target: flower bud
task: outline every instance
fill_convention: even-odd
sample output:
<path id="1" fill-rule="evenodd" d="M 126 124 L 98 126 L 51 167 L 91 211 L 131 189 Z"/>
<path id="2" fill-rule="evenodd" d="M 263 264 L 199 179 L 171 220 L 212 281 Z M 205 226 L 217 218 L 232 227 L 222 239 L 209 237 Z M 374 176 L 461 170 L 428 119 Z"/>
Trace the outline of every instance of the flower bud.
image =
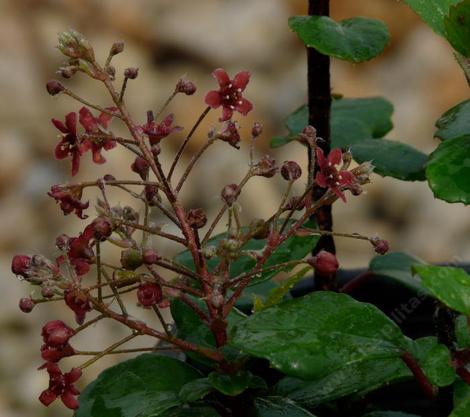
<path id="1" fill-rule="evenodd" d="M 113 230 L 112 223 L 107 219 L 103 217 L 98 217 L 91 223 L 92 231 L 93 229 L 95 239 L 102 241 L 106 240 L 112 234 Z"/>
<path id="2" fill-rule="evenodd" d="M 65 55 L 71 58 L 81 58 L 87 61 L 94 61 L 94 52 L 92 47 L 89 41 L 80 33 L 72 29 L 71 30 L 64 32 L 59 33 L 58 41 L 59 39 L 58 49 Z"/>
<path id="3" fill-rule="evenodd" d="M 388 241 L 375 237 L 370 239 L 370 241 L 374 247 L 375 252 L 382 255 L 386 254 L 389 250 L 389 245 Z"/>
<path id="4" fill-rule="evenodd" d="M 317 131 L 313 126 L 309 125 L 307 125 L 299 135 L 299 139 L 307 144 L 312 144 L 316 142 L 317 138 Z"/>
<path id="5" fill-rule="evenodd" d="M 116 179 L 113 175 L 109 174 L 106 174 L 103 178 L 104 181 L 106 182 L 111 181 L 115 181 Z"/>
<path id="6" fill-rule="evenodd" d="M 253 125 L 251 133 L 252 133 L 252 137 L 255 138 L 261 135 L 263 130 L 263 126 L 259 122 L 255 122 Z"/>
<path id="7" fill-rule="evenodd" d="M 314 267 L 316 273 L 320 274 L 325 276 L 335 274 L 339 267 L 338 261 L 335 255 L 331 253 L 324 250 L 321 250 L 317 255 L 308 259 L 307 262 Z"/>
<path id="8" fill-rule="evenodd" d="M 175 90 L 175 92 L 179 93 L 183 93 L 187 95 L 192 95 L 196 92 L 197 88 L 195 84 L 191 81 L 182 79 L 180 79 L 177 84 Z"/>
<path id="9" fill-rule="evenodd" d="M 63 78 L 68 79 L 72 78 L 76 73 L 78 70 L 77 66 L 73 65 L 69 65 L 71 66 L 67 66 L 59 68 L 58 72 Z"/>
<path id="10" fill-rule="evenodd" d="M 150 184 L 146 184 L 144 188 L 144 192 L 146 201 L 148 202 L 150 206 L 155 206 L 157 202 L 158 204 L 158 192 L 159 190 L 158 186 Z"/>
<path id="11" fill-rule="evenodd" d="M 54 292 L 53 288 L 49 287 L 42 287 L 41 291 L 41 295 L 45 298 L 52 298 L 54 296 Z"/>
<path id="12" fill-rule="evenodd" d="M 75 334 L 74 330 L 68 326 L 63 322 L 59 320 L 53 320 L 55 321 L 50 321 L 43 326 L 41 335 L 42 335 L 44 343 L 49 346 L 55 347 L 59 347 L 64 345 L 68 343 L 69 339 Z"/>
<path id="13" fill-rule="evenodd" d="M 229 184 L 224 187 L 221 193 L 222 198 L 228 206 L 232 206 L 234 204 L 238 197 L 240 193 L 240 187 L 236 184 Z"/>
<path id="14" fill-rule="evenodd" d="M 205 212 L 200 208 L 196 208 L 198 209 L 191 209 L 187 212 L 186 219 L 190 227 L 197 229 L 204 227 L 207 222 L 207 218 Z"/>
<path id="15" fill-rule="evenodd" d="M 154 158 L 156 158 L 160 155 L 161 151 L 161 148 L 159 144 L 157 143 L 151 146 L 151 151 Z"/>
<path id="16" fill-rule="evenodd" d="M 124 269 L 133 271 L 135 270 L 142 265 L 143 261 L 142 255 L 140 251 L 135 249 L 130 248 L 125 250 L 121 252 L 121 256 L 120 260 L 121 264 Z"/>
<path id="17" fill-rule="evenodd" d="M 142 260 L 143 258 L 143 263 L 147 265 L 150 265 L 154 264 L 160 260 L 160 256 L 158 255 L 157 251 L 151 248 L 150 248 L 143 250 Z"/>
<path id="18" fill-rule="evenodd" d="M 58 94 L 65 90 L 65 88 L 62 83 L 61 83 L 57 80 L 49 80 L 51 81 L 47 82 L 46 87 L 48 93 L 53 96 Z"/>
<path id="19" fill-rule="evenodd" d="M 294 181 L 301 177 L 302 173 L 302 171 L 299 165 L 294 161 L 285 161 L 281 168 L 281 174 L 283 178 L 287 181 Z"/>
<path id="20" fill-rule="evenodd" d="M 116 70 L 114 66 L 110 65 L 109 64 L 106 68 L 106 73 L 110 76 L 111 80 L 114 80 L 115 78 Z"/>
<path id="21" fill-rule="evenodd" d="M 126 68 L 124 72 L 125 79 L 126 78 L 131 79 L 135 79 L 137 78 L 139 69 L 138 68 L 134 68 L 130 67 L 132 68 Z"/>
<path id="22" fill-rule="evenodd" d="M 118 41 L 114 42 L 110 50 L 110 53 L 108 53 L 112 56 L 114 56 L 122 52 L 123 52 L 125 44 L 122 40 L 120 41 Z"/>
<path id="23" fill-rule="evenodd" d="M 68 246 L 70 238 L 66 235 L 64 234 L 60 234 L 62 235 L 57 236 L 55 243 L 58 249 L 61 250 L 66 250 Z"/>
<path id="24" fill-rule="evenodd" d="M 254 168 L 254 175 L 262 176 L 268 178 L 272 177 L 277 173 L 278 169 L 277 164 L 276 166 L 276 161 L 273 159 L 268 155 L 262 159 L 258 162 Z"/>
<path id="25" fill-rule="evenodd" d="M 125 206 L 122 210 L 122 215 L 123 219 L 129 221 L 134 222 L 138 222 L 139 219 L 139 215 L 136 210 L 129 206 Z"/>
<path id="26" fill-rule="evenodd" d="M 153 283 L 147 283 L 140 285 L 137 291 L 137 297 L 140 304 L 144 307 L 151 307 L 157 304 L 162 301 L 163 295 L 160 285 Z"/>
<path id="27" fill-rule="evenodd" d="M 142 158 L 143 157 L 138 156 L 132 164 L 131 166 L 131 170 L 136 173 L 140 175 L 140 176 L 144 181 L 148 177 L 149 169 L 149 165 L 146 159 Z"/>
<path id="28" fill-rule="evenodd" d="M 237 123 L 231 121 L 227 121 L 220 132 L 216 134 L 216 138 L 228 143 L 237 149 L 241 148 L 240 147 L 240 139 L 239 129 Z"/>
<path id="29" fill-rule="evenodd" d="M 30 313 L 33 309 L 35 305 L 34 301 L 30 298 L 21 298 L 19 302 L 19 306 L 20 310 L 24 313 Z"/>
<path id="30" fill-rule="evenodd" d="M 254 239 L 258 239 L 258 240 L 267 238 L 269 234 L 269 227 L 268 223 L 261 219 L 257 219 L 250 222 L 249 229 L 250 233 L 253 237 Z"/>
<path id="31" fill-rule="evenodd" d="M 27 278 L 28 277 L 30 273 L 30 269 L 32 265 L 32 258 L 28 256 L 24 255 L 15 255 L 12 260 L 11 270 L 15 275 L 19 275 L 25 278 Z"/>

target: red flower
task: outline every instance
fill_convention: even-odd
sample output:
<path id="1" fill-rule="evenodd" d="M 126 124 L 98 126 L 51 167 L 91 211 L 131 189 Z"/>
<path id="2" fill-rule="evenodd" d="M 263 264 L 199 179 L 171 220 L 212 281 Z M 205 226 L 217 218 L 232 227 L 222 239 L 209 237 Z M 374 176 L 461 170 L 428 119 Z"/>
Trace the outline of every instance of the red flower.
<path id="1" fill-rule="evenodd" d="M 92 223 L 85 228 L 84 232 L 77 237 L 72 237 L 67 240 L 67 255 L 70 262 L 74 268 L 78 276 L 85 275 L 89 270 L 94 257 L 94 253 L 90 245 L 90 240 L 94 237 L 95 231 Z M 64 261 L 63 257 L 59 257 L 57 260 L 59 264 L 63 263 Z"/>
<path id="2" fill-rule="evenodd" d="M 160 123 L 156 123 L 153 119 L 153 114 L 149 112 L 148 116 L 148 120 L 146 124 L 141 127 L 143 131 L 149 138 L 150 144 L 153 145 L 157 144 L 164 138 L 170 135 L 174 131 L 178 131 L 182 130 L 182 127 L 173 125 L 174 119 L 174 114 L 167 115 L 164 120 Z"/>
<path id="3" fill-rule="evenodd" d="M 47 371 L 49 374 L 49 387 L 41 393 L 39 399 L 45 406 L 49 406 L 53 402 L 60 396 L 65 406 L 71 409 L 76 409 L 80 406 L 76 396 L 80 394 L 73 384 L 80 378 L 82 374 L 81 369 L 77 368 L 73 368 L 70 372 L 63 374 L 58 365 L 54 363 L 48 363 L 46 367 Z"/>
<path id="4" fill-rule="evenodd" d="M 82 107 L 79 111 L 79 120 L 88 135 L 98 135 L 90 139 L 83 140 L 80 151 L 85 152 L 91 149 L 93 161 L 98 164 L 102 164 L 106 162 L 106 160 L 101 154 L 101 149 L 109 150 L 116 147 L 116 141 L 110 137 L 106 137 L 106 130 L 112 118 L 110 114 L 102 112 L 96 119 L 90 111 L 87 107 Z M 113 108 L 107 108 L 108 111 L 116 111 L 116 108 L 112 107 Z"/>
<path id="5" fill-rule="evenodd" d="M 61 141 L 57 145 L 55 149 L 55 155 L 57 159 L 64 159 L 71 155 L 72 159 L 72 175 L 76 175 L 79 169 L 80 159 L 82 153 L 79 139 L 77 135 L 76 125 L 77 121 L 77 115 L 74 111 L 65 115 L 65 124 L 57 119 L 52 119 L 52 122 L 57 129 L 63 134 Z"/>
<path id="6" fill-rule="evenodd" d="M 53 185 L 48 195 L 56 200 L 56 202 L 60 203 L 60 207 L 65 215 L 67 215 L 75 211 L 75 213 L 79 218 L 84 219 L 89 216 L 83 215 L 83 210 L 89 208 L 89 202 L 84 203 L 80 200 L 82 193 L 81 188 L 78 187 L 74 188 L 68 188 L 64 189 L 57 185 Z"/>
<path id="7" fill-rule="evenodd" d="M 236 74 L 233 80 L 230 79 L 226 71 L 220 68 L 215 70 L 212 74 L 219 84 L 219 90 L 213 90 L 208 92 L 205 98 L 206 104 L 215 109 L 221 106 L 223 107 L 222 117 L 218 120 L 223 121 L 230 120 L 235 110 L 244 115 L 251 111 L 253 107 L 252 103 L 246 99 L 242 97 L 242 93 L 245 89 L 250 79 L 250 73 L 247 71 L 243 71 Z"/>
<path id="8" fill-rule="evenodd" d="M 57 347 L 67 344 L 69 340 L 75 333 L 73 329 L 69 327 L 63 322 L 59 320 L 53 320 L 55 321 L 50 321 L 43 326 L 41 335 L 42 335 L 44 343 L 50 346 Z"/>
<path id="9" fill-rule="evenodd" d="M 55 363 L 59 362 L 62 358 L 72 356 L 75 354 L 75 351 L 70 344 L 67 343 L 63 346 L 58 347 L 54 347 L 44 344 L 41 347 L 41 357 L 46 361 Z"/>
<path id="10" fill-rule="evenodd" d="M 66 305 L 75 313 L 75 317 L 76 321 L 79 325 L 83 324 L 87 312 L 92 311 L 91 306 L 89 301 L 85 294 L 84 294 L 78 290 L 64 290 L 64 297 Z"/>
<path id="11" fill-rule="evenodd" d="M 322 149 L 316 146 L 316 152 L 317 164 L 320 170 L 317 172 L 315 180 L 318 185 L 323 188 L 327 188 L 335 193 L 340 198 L 344 201 L 347 201 L 342 190 L 353 184 L 355 180 L 354 175 L 350 172 L 346 170 L 339 170 L 335 167 L 342 163 L 342 151 L 338 148 L 333 149 L 326 159 Z"/>
<path id="12" fill-rule="evenodd" d="M 137 297 L 140 304 L 145 307 L 150 307 L 155 305 L 162 301 L 162 291 L 161 287 L 157 284 L 153 283 L 146 283 L 141 285 L 140 285 L 137 291 Z"/>
<path id="13" fill-rule="evenodd" d="M 25 278 L 28 278 L 31 272 L 32 260 L 33 259 L 29 256 L 25 255 L 15 255 L 12 260 L 11 270 L 15 275 L 19 275 Z"/>

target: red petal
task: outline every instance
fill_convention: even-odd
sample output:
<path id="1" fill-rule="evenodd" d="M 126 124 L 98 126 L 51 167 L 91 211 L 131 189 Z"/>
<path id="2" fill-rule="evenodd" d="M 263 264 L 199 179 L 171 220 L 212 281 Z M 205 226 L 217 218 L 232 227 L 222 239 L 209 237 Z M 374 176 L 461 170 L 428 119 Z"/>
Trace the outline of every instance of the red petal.
<path id="1" fill-rule="evenodd" d="M 54 153 L 56 158 L 58 159 L 62 159 L 66 158 L 69 154 L 69 151 L 67 147 L 63 148 L 62 145 L 64 142 L 63 140 L 56 145 Z"/>
<path id="2" fill-rule="evenodd" d="M 342 161 L 342 152 L 340 148 L 336 148 L 332 150 L 331 151 L 328 156 L 328 162 L 332 164 L 333 165 L 337 165 L 341 163 Z"/>
<path id="3" fill-rule="evenodd" d="M 319 171 L 316 175 L 315 180 L 318 186 L 322 187 L 323 188 L 327 188 L 328 186 L 327 180 L 324 175 L 320 172 Z"/>
<path id="4" fill-rule="evenodd" d="M 113 117 L 110 114 L 102 112 L 99 116 L 98 118 L 98 122 L 102 127 L 107 128 L 109 124 Z M 110 110 L 111 112 L 111 109 L 107 109 Z"/>
<path id="5" fill-rule="evenodd" d="M 326 160 L 325 159 L 323 150 L 319 147 L 317 145 L 316 150 L 316 159 L 317 164 L 320 168 L 324 168 L 326 164 Z"/>
<path id="6" fill-rule="evenodd" d="M 225 106 L 224 105 L 222 113 L 222 117 L 218 119 L 220 120 L 219 121 L 223 122 L 231 119 L 233 114 L 233 110 L 229 107 Z"/>
<path id="7" fill-rule="evenodd" d="M 84 153 L 90 150 L 92 147 L 93 142 L 90 140 L 87 139 L 83 141 L 80 146 L 80 150 L 83 154 Z"/>
<path id="8" fill-rule="evenodd" d="M 212 74 L 214 78 L 218 81 L 220 87 L 223 87 L 230 83 L 230 79 L 227 73 L 224 69 L 220 68 L 217 68 Z"/>
<path id="9" fill-rule="evenodd" d="M 170 114 L 166 116 L 162 123 L 164 125 L 168 127 L 170 127 L 172 124 L 174 120 L 174 115 L 172 114 Z"/>
<path id="10" fill-rule="evenodd" d="M 247 71 L 242 71 L 238 73 L 234 77 L 233 81 L 233 85 L 238 89 L 244 90 L 250 79 L 251 74 Z"/>
<path id="11" fill-rule="evenodd" d="M 251 102 L 248 100 L 244 98 L 242 98 L 239 102 L 236 107 L 236 110 L 242 114 L 245 115 L 252 110 L 253 106 Z"/>
<path id="12" fill-rule="evenodd" d="M 72 173 L 71 171 L 72 176 L 74 176 L 78 173 L 79 169 L 80 161 L 80 157 L 81 155 L 79 151 L 78 150 L 73 152 L 72 161 Z"/>
<path id="13" fill-rule="evenodd" d="M 78 401 L 72 392 L 68 390 L 66 390 L 62 395 L 61 397 L 62 401 L 67 408 L 74 410 L 79 408 L 79 403 Z"/>
<path id="14" fill-rule="evenodd" d="M 62 121 L 52 118 L 51 120 L 55 127 L 63 133 L 68 133 L 68 129 L 67 128 Z"/>
<path id="15" fill-rule="evenodd" d="M 90 110 L 86 107 L 82 107 L 79 111 L 80 116 L 79 120 L 81 125 L 84 127 L 87 132 L 92 132 L 97 130 L 98 129 L 97 120 L 92 114 Z"/>
<path id="16" fill-rule="evenodd" d="M 40 402 L 44 405 L 47 406 L 49 406 L 52 402 L 56 400 L 57 396 L 56 394 L 48 389 L 46 390 L 44 390 L 39 397 Z"/>
<path id="17" fill-rule="evenodd" d="M 66 383 L 68 384 L 72 384 L 80 379 L 82 372 L 80 368 L 72 368 L 70 372 L 69 372 L 64 375 Z"/>
<path id="18" fill-rule="evenodd" d="M 116 141 L 112 140 L 108 140 L 103 144 L 103 148 L 106 150 L 109 150 L 115 148 L 117 144 Z"/>
<path id="19" fill-rule="evenodd" d="M 106 160 L 101 154 L 101 148 L 95 144 L 93 144 L 92 147 L 92 156 L 93 162 L 95 162 L 97 164 L 102 164 L 106 162 Z"/>
<path id="20" fill-rule="evenodd" d="M 66 125 L 69 132 L 70 133 L 75 136 L 76 134 L 76 130 L 77 114 L 74 112 L 70 112 L 72 113 L 68 113 L 65 118 L 65 125 Z"/>
<path id="21" fill-rule="evenodd" d="M 332 190 L 343 202 L 347 202 L 346 198 L 344 194 L 340 189 L 335 187 L 336 188 L 331 188 L 331 192 Z"/>
<path id="22" fill-rule="evenodd" d="M 205 97 L 205 103 L 211 107 L 212 108 L 217 108 L 221 105 L 222 101 L 220 93 L 218 91 L 212 90 L 207 93 Z"/>
<path id="23" fill-rule="evenodd" d="M 349 171 L 340 171 L 339 174 L 342 177 L 340 181 L 340 184 L 343 186 L 351 185 L 354 181 L 354 175 Z"/>

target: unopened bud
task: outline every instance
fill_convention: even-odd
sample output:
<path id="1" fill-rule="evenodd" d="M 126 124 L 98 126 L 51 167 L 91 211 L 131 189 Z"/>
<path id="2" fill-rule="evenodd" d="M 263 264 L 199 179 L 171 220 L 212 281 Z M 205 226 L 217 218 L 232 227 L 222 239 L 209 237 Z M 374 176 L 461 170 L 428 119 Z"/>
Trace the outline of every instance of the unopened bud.
<path id="1" fill-rule="evenodd" d="M 125 78 L 132 79 L 136 79 L 138 75 L 139 69 L 134 67 L 130 67 L 132 68 L 126 68 L 124 72 L 124 74 Z"/>
<path id="2" fill-rule="evenodd" d="M 109 174 L 106 174 L 103 178 L 104 181 L 106 182 L 111 181 L 115 181 L 116 179 L 113 175 Z"/>
<path id="3" fill-rule="evenodd" d="M 110 53 L 108 53 L 112 56 L 114 56 L 124 51 L 124 42 L 122 41 L 117 41 L 115 42 L 114 42 L 110 50 Z"/>
<path id="4" fill-rule="evenodd" d="M 155 144 L 151 146 L 151 151 L 154 158 L 156 158 L 160 155 L 161 151 L 161 148 L 159 144 Z"/>
<path id="5" fill-rule="evenodd" d="M 255 138 L 261 135 L 263 130 L 263 126 L 259 122 L 255 122 L 253 125 L 251 133 L 252 133 L 252 137 Z"/>
<path id="6" fill-rule="evenodd" d="M 316 273 L 325 276 L 335 274 L 339 267 L 338 261 L 335 255 L 331 253 L 324 250 L 321 250 L 316 256 L 308 258 L 307 262 L 314 267 Z"/>
<path id="7" fill-rule="evenodd" d="M 317 131 L 313 126 L 309 125 L 307 125 L 299 135 L 299 139 L 309 145 L 311 145 L 315 143 L 317 139 Z"/>
<path id="8" fill-rule="evenodd" d="M 131 168 L 132 171 L 140 175 L 140 177 L 145 181 L 148 176 L 149 168 L 149 164 L 146 159 L 145 159 L 141 157 L 136 157 L 135 161 L 132 163 Z"/>
<path id="9" fill-rule="evenodd" d="M 137 297 L 140 304 L 144 307 L 151 307 L 157 304 L 162 301 L 163 295 L 160 285 L 153 283 L 147 283 L 140 285 L 137 291 Z"/>
<path id="10" fill-rule="evenodd" d="M 114 80 L 115 78 L 116 70 L 114 66 L 110 65 L 107 67 L 106 68 L 106 73 L 110 76 L 111 80 Z"/>
<path id="11" fill-rule="evenodd" d="M 46 88 L 49 94 L 53 96 L 58 94 L 65 90 L 65 87 L 57 80 L 51 80 L 46 84 Z"/>
<path id="12" fill-rule="evenodd" d="M 204 211 L 200 208 L 195 208 L 197 209 L 191 209 L 187 212 L 186 219 L 186 220 L 190 226 L 191 227 L 197 229 L 204 227 L 207 222 L 207 217 Z"/>
<path id="13" fill-rule="evenodd" d="M 133 271 L 142 265 L 143 261 L 142 255 L 140 251 L 135 249 L 127 249 L 121 252 L 121 264 L 124 269 Z"/>
<path id="14" fill-rule="evenodd" d="M 160 256 L 158 255 L 157 251 L 151 248 L 150 248 L 143 250 L 143 260 L 144 264 L 149 265 L 150 265 L 154 264 L 160 260 Z"/>
<path id="15" fill-rule="evenodd" d="M 98 217 L 91 223 L 92 231 L 93 229 L 95 239 L 102 241 L 106 240 L 112 234 L 113 230 L 112 223 L 107 219 L 103 217 Z"/>
<path id="16" fill-rule="evenodd" d="M 240 187 L 236 184 L 229 184 L 224 187 L 221 193 L 222 198 L 228 206 L 232 206 L 237 199 L 240 193 Z"/>
<path id="17" fill-rule="evenodd" d="M 65 250 L 67 249 L 70 238 L 66 235 L 64 234 L 60 234 L 62 235 L 57 236 L 55 243 L 58 249 L 61 250 Z"/>
<path id="18" fill-rule="evenodd" d="M 177 84 L 174 92 L 181 93 L 188 95 L 192 95 L 196 92 L 197 88 L 195 84 L 191 81 L 182 79 L 180 79 Z"/>
<path id="19" fill-rule="evenodd" d="M 20 310 L 24 313 L 30 313 L 33 309 L 35 305 L 34 301 L 30 298 L 21 298 L 19 302 L 19 306 Z"/>
<path id="20" fill-rule="evenodd" d="M 277 173 L 278 169 L 277 164 L 276 166 L 276 161 L 273 159 L 268 155 L 261 159 L 258 163 L 254 168 L 254 175 L 262 176 L 268 178 L 272 177 Z"/>
<path id="21" fill-rule="evenodd" d="M 19 275 L 25 278 L 27 278 L 28 277 L 30 273 L 30 269 L 32 265 L 32 258 L 28 256 L 24 255 L 17 255 L 13 257 L 12 262 L 11 268 L 12 272 L 16 275 Z"/>
<path id="22" fill-rule="evenodd" d="M 54 292 L 53 288 L 49 287 L 42 287 L 41 291 L 41 295 L 45 298 L 52 298 L 54 296 Z"/>
<path id="23" fill-rule="evenodd" d="M 283 178 L 287 181 L 294 181 L 301 177 L 302 173 L 301 167 L 294 161 L 285 161 L 281 168 L 281 174 Z"/>
<path id="24" fill-rule="evenodd" d="M 59 68 L 58 72 L 63 78 L 68 79 L 72 78 L 75 75 L 78 70 L 79 69 L 75 66 L 65 66 L 67 67 L 63 67 Z"/>
<path id="25" fill-rule="evenodd" d="M 370 239 L 370 241 L 374 247 L 375 252 L 382 255 L 386 254 L 389 251 L 390 247 L 388 241 L 375 237 Z"/>
<path id="26" fill-rule="evenodd" d="M 158 202 L 158 193 L 159 189 L 158 186 L 150 184 L 146 184 L 144 188 L 144 192 L 146 201 L 148 202 L 150 206 L 155 206 Z"/>

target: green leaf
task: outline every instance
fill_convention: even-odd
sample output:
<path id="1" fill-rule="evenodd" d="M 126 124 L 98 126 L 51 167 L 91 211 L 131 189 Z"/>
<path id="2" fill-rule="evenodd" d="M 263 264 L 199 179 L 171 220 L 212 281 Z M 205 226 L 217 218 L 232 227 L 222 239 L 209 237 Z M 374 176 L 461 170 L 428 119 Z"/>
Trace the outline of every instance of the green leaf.
<path id="1" fill-rule="evenodd" d="M 420 275 L 423 285 L 438 299 L 447 306 L 456 311 L 466 315 L 470 315 L 470 276 L 462 268 L 436 266 L 430 265 L 416 265 L 413 268 L 416 273 Z"/>
<path id="2" fill-rule="evenodd" d="M 465 349 L 470 347 L 470 329 L 468 319 L 465 315 L 459 315 L 455 321 L 455 333 L 457 344 L 460 349 Z"/>
<path id="3" fill-rule="evenodd" d="M 426 175 L 429 185 L 433 192 L 435 197 L 451 203 L 460 202 L 467 205 L 470 204 L 470 135 L 465 136 L 441 143 L 437 149 L 430 155 L 427 165 L 426 171 Z"/>
<path id="4" fill-rule="evenodd" d="M 435 134 L 435 136 L 442 140 L 452 140 L 466 135 L 470 135 L 470 100 L 463 101 L 465 102 L 460 103 L 443 114 L 436 123 L 438 130 Z"/>
<path id="5" fill-rule="evenodd" d="M 445 19 L 446 37 L 456 51 L 466 57 L 470 57 L 470 0 L 464 0 L 450 7 L 449 15 Z"/>
<path id="6" fill-rule="evenodd" d="M 352 395 L 362 396 L 383 386 L 406 379 L 412 379 L 412 374 L 400 358 L 384 358 L 354 363 L 348 366 L 340 368 L 326 376 L 318 379 L 308 381 L 289 377 L 284 378 L 276 385 L 276 393 L 287 397 L 303 405 L 310 407 L 314 407 L 318 405 Z"/>
<path id="7" fill-rule="evenodd" d="M 312 47 L 323 54 L 349 61 L 357 63 L 367 61 L 377 56 L 384 50 L 390 39 L 390 35 L 387 26 L 380 20 L 358 17 L 337 22 L 328 17 L 322 16 L 294 16 L 289 19 L 289 26 L 300 38 L 308 47 Z"/>
<path id="8" fill-rule="evenodd" d="M 208 381 L 211 386 L 223 394 L 229 396 L 237 396 L 249 388 L 266 388 L 267 386 L 263 379 L 250 373 L 252 372 L 242 370 L 232 374 L 228 374 L 216 372 L 211 372 L 208 377 Z"/>
<path id="9" fill-rule="evenodd" d="M 414 414 L 410 414 L 401 412 L 393 411 L 377 411 L 366 414 L 362 417 L 421 417 Z"/>
<path id="10" fill-rule="evenodd" d="M 220 414 L 215 411 L 212 407 L 202 406 L 196 406 L 192 404 L 190 405 L 184 405 L 178 408 L 170 410 L 164 417 L 220 417 Z M 147 417 L 145 416 L 138 416 L 141 417 Z"/>
<path id="11" fill-rule="evenodd" d="M 260 311 L 279 303 L 285 299 L 291 289 L 296 284 L 309 272 L 311 271 L 311 267 L 307 267 L 298 272 L 294 274 L 290 277 L 280 283 L 280 285 L 272 289 L 264 301 L 259 297 L 255 298 L 254 307 L 254 312 Z"/>
<path id="12" fill-rule="evenodd" d="M 280 136 L 276 136 L 271 139 L 270 147 L 274 149 L 274 148 L 278 148 L 283 146 L 291 142 L 294 138 L 292 136 L 292 138 Z"/>
<path id="13" fill-rule="evenodd" d="M 454 409 L 449 417 L 468 417 L 470 414 L 470 388 L 463 380 L 458 380 L 454 385 Z"/>
<path id="14" fill-rule="evenodd" d="M 302 132 L 304 128 L 308 125 L 309 114 L 307 105 L 303 105 L 295 111 L 288 116 L 286 123 L 286 128 L 288 129 L 291 136 L 295 136 Z"/>
<path id="15" fill-rule="evenodd" d="M 411 268 L 414 265 L 423 263 L 420 259 L 401 252 L 393 252 L 385 255 L 378 255 L 372 259 L 369 265 L 369 270 L 380 276 L 386 277 L 398 282 L 403 285 L 419 293 L 427 293 L 426 289 L 422 286 L 419 277 L 413 276 Z"/>
<path id="16" fill-rule="evenodd" d="M 199 378 L 189 382 L 182 387 L 179 393 L 180 399 L 184 402 L 193 402 L 203 398 L 212 391 L 212 386 L 209 382 L 207 378 Z"/>
<path id="17" fill-rule="evenodd" d="M 418 181 L 425 180 L 425 165 L 428 157 L 423 153 L 406 144 L 394 141 L 381 139 L 371 139 L 362 141 L 353 145 L 351 149 L 354 159 L 360 163 L 367 161 L 371 161 L 375 167 L 375 172 L 383 176 L 388 176 L 407 181 Z"/>
<path id="18" fill-rule="evenodd" d="M 438 34 L 445 37 L 446 35 L 446 31 L 444 22 L 446 17 L 449 13 L 450 6 L 457 3 L 462 0 L 402 0 L 407 4 Z"/>
<path id="19" fill-rule="evenodd" d="M 452 365 L 452 360 L 450 351 L 445 345 L 438 343 L 437 338 L 435 337 L 423 337 L 415 341 L 413 351 L 419 363 L 425 374 L 433 385 L 440 387 L 444 387 L 450 385 L 455 381 L 456 375 L 455 370 Z"/>
<path id="20" fill-rule="evenodd" d="M 398 326 L 374 306 L 356 301 L 347 295 L 327 292 L 317 292 L 279 304 L 254 314 L 236 325 L 232 334 L 232 345 L 254 356 L 264 358 L 270 361 L 272 366 L 279 369 L 287 375 L 305 379 L 319 378 L 347 366 L 369 360 L 399 356 L 401 348 L 406 345 L 407 340 L 402 334 Z"/>
<path id="21" fill-rule="evenodd" d="M 86 388 L 79 397 L 80 407 L 76 413 L 75 417 L 152 417 L 163 416 L 167 410 L 182 403 L 179 397 L 180 389 L 187 383 L 200 377 L 200 373 L 185 363 L 169 357 L 153 354 L 144 354 L 135 358 L 120 363 L 102 372 L 95 381 Z"/>
<path id="22" fill-rule="evenodd" d="M 255 398 L 255 405 L 258 417 L 315 417 L 315 416 L 292 401 L 288 399 L 280 397 L 266 397 L 262 398 Z"/>
<path id="23" fill-rule="evenodd" d="M 293 236 L 285 241 L 273 252 L 264 265 L 265 268 L 274 266 L 289 261 L 302 259 L 310 253 L 316 245 L 319 239 L 319 235 L 312 235 L 310 236 Z M 247 255 L 243 255 L 231 263 L 230 268 L 230 277 L 233 278 L 245 272 L 249 271 L 255 266 L 256 262 L 253 258 Z M 263 273 L 258 276 L 253 278 L 250 285 L 254 285 L 270 279 L 282 271 L 290 271 L 292 267 L 282 267 Z M 242 247 L 242 251 L 255 251 L 264 249 L 266 243 L 266 239 L 251 239 Z M 189 268 L 194 270 L 194 264 L 190 251 L 185 251 L 176 256 L 175 260 Z M 227 237 L 227 233 L 222 233 L 209 240 L 207 246 L 216 246 L 219 242 Z M 208 267 L 212 272 L 219 263 L 221 261 L 216 257 L 208 260 Z M 306 223 L 306 227 L 314 227 L 312 223 Z M 243 228 L 243 232 L 247 233 L 247 228 Z"/>

